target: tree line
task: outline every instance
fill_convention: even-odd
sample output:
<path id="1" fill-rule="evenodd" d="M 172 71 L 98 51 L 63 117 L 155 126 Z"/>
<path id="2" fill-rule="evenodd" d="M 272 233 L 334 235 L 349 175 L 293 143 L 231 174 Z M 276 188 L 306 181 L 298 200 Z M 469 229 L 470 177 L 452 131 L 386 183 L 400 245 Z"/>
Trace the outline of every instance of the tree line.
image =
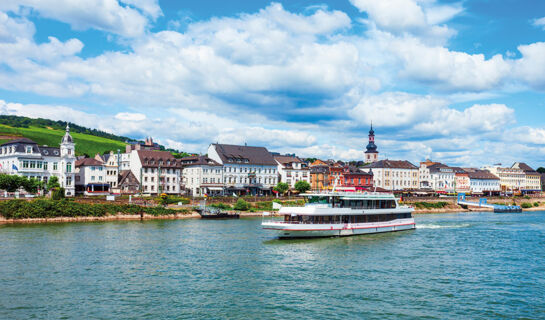
<path id="1" fill-rule="evenodd" d="M 0 174 L 0 190 L 4 190 L 8 192 L 15 192 L 22 189 L 29 193 L 36 193 L 40 190 L 50 190 L 59 189 L 60 185 L 57 177 L 53 176 L 49 179 L 47 183 L 43 181 L 36 179 L 32 177 L 30 178 L 23 176 L 3 174 Z"/>

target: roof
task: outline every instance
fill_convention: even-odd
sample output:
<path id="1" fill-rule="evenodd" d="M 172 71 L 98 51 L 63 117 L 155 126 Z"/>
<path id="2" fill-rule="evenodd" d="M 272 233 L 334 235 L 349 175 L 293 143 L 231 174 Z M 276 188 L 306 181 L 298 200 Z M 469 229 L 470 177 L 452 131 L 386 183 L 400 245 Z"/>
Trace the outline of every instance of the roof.
<path id="1" fill-rule="evenodd" d="M 126 183 L 132 183 L 132 185 L 139 185 L 138 181 L 136 177 L 132 172 L 131 170 L 122 170 L 118 177 L 119 186 L 123 185 Z M 131 179 L 132 181 L 132 182 L 130 181 Z"/>
<path id="2" fill-rule="evenodd" d="M 212 144 L 224 164 L 233 164 L 240 163 L 244 164 L 263 165 L 272 165 L 276 166 L 277 164 L 274 159 L 270 152 L 264 147 L 242 146 L 237 145 L 217 144 Z"/>
<path id="3" fill-rule="evenodd" d="M 168 151 L 143 150 L 136 150 L 138 155 L 141 163 L 143 167 L 156 167 L 160 166 L 164 168 L 171 168 L 178 167 L 178 163 L 176 158 Z"/>
<path id="4" fill-rule="evenodd" d="M 530 166 L 523 162 L 515 162 L 512 167 L 518 167 L 518 168 L 523 170 L 524 172 L 529 174 L 538 175 L 539 173 L 532 168 Z"/>
<path id="5" fill-rule="evenodd" d="M 286 164 L 298 162 L 296 163 L 303 163 L 303 162 L 300 158 L 291 156 L 274 156 L 274 159 L 281 164 Z"/>
<path id="6" fill-rule="evenodd" d="M 195 165 L 202 165 L 217 166 L 221 166 L 221 164 L 206 156 L 189 156 L 191 157 L 186 157 L 179 159 L 178 160 L 180 164 L 180 165 L 184 166 Z"/>
<path id="7" fill-rule="evenodd" d="M 345 172 L 342 174 L 347 175 L 358 175 L 373 176 L 373 173 L 371 172 L 365 172 L 358 169 L 357 167 L 353 166 L 349 166 Z"/>
<path id="8" fill-rule="evenodd" d="M 387 168 L 406 169 L 418 169 L 418 167 L 417 167 L 410 162 L 405 160 L 391 160 L 385 159 L 387 160 L 382 160 L 367 165 L 363 168 Z"/>
<path id="9" fill-rule="evenodd" d="M 99 166 L 103 165 L 103 163 L 93 158 L 85 158 L 83 159 L 77 160 L 75 164 L 76 167 L 85 166 Z"/>
<path id="10" fill-rule="evenodd" d="M 60 149 L 57 147 L 47 147 L 43 146 L 39 148 L 42 155 L 42 156 L 55 157 L 60 157 Z"/>
<path id="11" fill-rule="evenodd" d="M 474 179 L 491 180 L 500 180 L 500 178 L 486 170 L 476 170 L 474 171 L 468 172 L 468 175 L 470 179 Z"/>
<path id="12" fill-rule="evenodd" d="M 18 138 L 20 139 L 15 139 L 2 144 L 0 145 L 2 146 L 14 144 L 32 144 L 36 145 L 38 144 L 34 141 L 30 139 L 26 138 Z"/>

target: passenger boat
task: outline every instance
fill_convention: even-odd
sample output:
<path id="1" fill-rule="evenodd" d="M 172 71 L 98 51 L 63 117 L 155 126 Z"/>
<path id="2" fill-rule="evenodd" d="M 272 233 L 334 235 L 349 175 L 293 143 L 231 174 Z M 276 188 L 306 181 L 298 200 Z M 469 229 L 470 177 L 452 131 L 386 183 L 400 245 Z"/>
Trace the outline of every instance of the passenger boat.
<path id="1" fill-rule="evenodd" d="M 291 238 L 335 237 L 408 230 L 415 229 L 415 223 L 412 216 L 413 208 L 408 206 L 400 206 L 396 197 L 390 193 L 366 192 L 334 192 L 302 194 L 307 199 L 304 207 L 281 207 L 278 213 L 283 217 L 280 221 L 273 218 L 263 219 L 262 224 L 263 229 L 276 231 L 280 239 Z"/>

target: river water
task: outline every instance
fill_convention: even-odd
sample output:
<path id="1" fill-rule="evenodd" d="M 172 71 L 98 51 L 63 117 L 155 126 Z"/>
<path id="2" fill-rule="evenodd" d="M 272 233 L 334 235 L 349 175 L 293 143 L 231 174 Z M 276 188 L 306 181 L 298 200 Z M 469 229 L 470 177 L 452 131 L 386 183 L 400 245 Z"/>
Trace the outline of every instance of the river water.
<path id="1" fill-rule="evenodd" d="M 516 214 L 469 213 L 416 216 L 417 230 L 344 238 L 304 240 L 276 240 L 266 231 L 260 229 L 260 219 L 249 219 L 217 221 L 182 220 L 15 225 L 0 225 L 0 319 L 50 318 L 55 319 L 149 319 L 168 318 L 191 319 L 316 319 L 374 318 L 483 319 L 545 318 L 545 212 Z"/>

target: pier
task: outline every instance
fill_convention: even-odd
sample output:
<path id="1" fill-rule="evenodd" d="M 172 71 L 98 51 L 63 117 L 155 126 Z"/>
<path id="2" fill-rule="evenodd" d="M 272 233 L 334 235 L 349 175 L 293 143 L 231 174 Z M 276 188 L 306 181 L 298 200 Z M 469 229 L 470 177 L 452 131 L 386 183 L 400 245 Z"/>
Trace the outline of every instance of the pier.
<path id="1" fill-rule="evenodd" d="M 487 198 L 478 198 L 479 202 L 467 201 L 466 196 L 463 192 L 458 195 L 457 204 L 461 205 L 485 208 L 492 208 L 494 212 L 499 213 L 518 212 L 522 212 L 522 208 L 519 206 L 512 206 L 493 204 L 487 204 Z"/>

